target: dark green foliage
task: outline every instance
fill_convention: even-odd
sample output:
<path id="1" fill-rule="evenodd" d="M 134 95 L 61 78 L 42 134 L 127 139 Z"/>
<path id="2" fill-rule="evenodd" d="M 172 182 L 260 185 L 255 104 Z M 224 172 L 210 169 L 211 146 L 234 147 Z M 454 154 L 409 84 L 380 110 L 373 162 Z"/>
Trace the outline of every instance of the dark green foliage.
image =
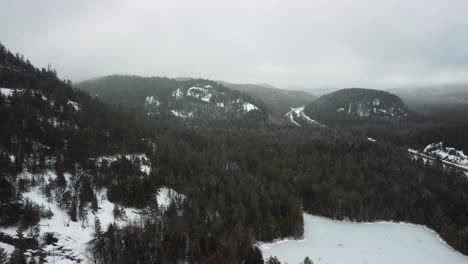
<path id="1" fill-rule="evenodd" d="M 257 126 L 268 119 L 267 109 L 263 102 L 239 91 L 233 91 L 214 81 L 199 79 L 180 80 L 167 78 L 112 75 L 83 82 L 76 85 L 79 89 L 86 90 L 105 102 L 115 105 L 119 105 L 152 116 L 174 117 L 173 110 L 186 116 L 185 120 L 194 126 Z M 248 112 L 244 112 L 243 102 L 251 103 L 259 108 Z M 195 97 L 205 95 L 198 89 L 204 89 L 211 94 L 208 102 Z M 195 96 L 187 96 L 187 91 L 192 87 L 201 87 L 190 91 Z M 150 97 L 158 101 L 157 105 L 146 100 Z M 179 91 L 184 96 L 175 96 Z M 223 107 L 217 105 L 222 103 Z"/>
<path id="2" fill-rule="evenodd" d="M 0 247 L 0 264 L 7 264 L 9 259 L 9 257 L 6 251 L 4 251 L 6 250 Z"/>
<path id="3" fill-rule="evenodd" d="M 378 90 L 355 88 L 349 88 L 336 91 L 321 97 L 307 105 L 304 111 L 311 118 L 321 123 L 329 125 L 332 124 L 348 124 L 381 122 L 396 120 L 400 120 L 406 117 L 408 113 L 407 107 L 399 97 L 390 93 L 384 91 Z"/>
<path id="4" fill-rule="evenodd" d="M 281 263 L 278 259 L 278 258 L 274 256 L 270 256 L 265 263 L 268 264 L 281 264 Z"/>
<path id="5" fill-rule="evenodd" d="M 309 257 L 305 257 L 305 259 L 304 259 L 302 264 L 313 264 L 313 262 Z"/>

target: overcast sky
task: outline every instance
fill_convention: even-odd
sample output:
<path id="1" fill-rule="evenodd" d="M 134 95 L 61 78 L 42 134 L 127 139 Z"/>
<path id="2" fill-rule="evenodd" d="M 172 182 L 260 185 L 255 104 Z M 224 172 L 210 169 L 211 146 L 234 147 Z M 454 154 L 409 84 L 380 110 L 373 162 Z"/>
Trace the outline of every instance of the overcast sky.
<path id="1" fill-rule="evenodd" d="M 107 74 L 124 73 L 148 76 L 187 76 L 246 83 L 270 83 L 282 87 L 292 85 L 311 87 L 328 86 L 381 88 L 423 84 L 468 82 L 468 0 L 462 0 L 265 0 L 232 1 L 214 0 L 146 0 L 85 0 L 75 1 L 53 0 L 0 0 L 0 41 L 12 51 L 22 53 L 39 67 L 50 64 L 57 69 L 60 77 L 78 81 Z"/>

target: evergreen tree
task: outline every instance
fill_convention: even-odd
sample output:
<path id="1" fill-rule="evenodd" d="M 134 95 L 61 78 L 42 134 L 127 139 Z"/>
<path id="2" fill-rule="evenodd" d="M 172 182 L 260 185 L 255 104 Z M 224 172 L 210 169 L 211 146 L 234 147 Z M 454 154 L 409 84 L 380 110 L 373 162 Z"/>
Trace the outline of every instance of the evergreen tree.
<path id="1" fill-rule="evenodd" d="M 4 249 L 0 247 L 0 264 L 7 264 L 9 259 L 8 255 L 5 249 Z"/>

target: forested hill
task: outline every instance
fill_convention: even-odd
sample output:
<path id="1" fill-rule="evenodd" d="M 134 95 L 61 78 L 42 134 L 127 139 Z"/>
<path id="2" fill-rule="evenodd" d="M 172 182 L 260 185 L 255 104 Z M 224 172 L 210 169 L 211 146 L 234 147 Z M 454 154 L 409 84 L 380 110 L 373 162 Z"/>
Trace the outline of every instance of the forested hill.
<path id="1" fill-rule="evenodd" d="M 116 152 L 122 148 L 141 151 L 145 149 L 145 145 L 142 140 L 147 136 L 143 131 L 141 123 L 138 119 L 123 112 L 119 112 L 84 93 L 74 90 L 69 81 L 63 81 L 58 78 L 54 69 L 39 69 L 33 66 L 28 60 L 24 60 L 22 55 L 15 55 L 0 44 L 0 74 L 2 122 L 2 150 L 20 156 L 31 154 L 23 151 L 34 151 L 27 145 L 38 144 L 48 147 L 47 155 L 65 154 L 65 158 L 77 161 L 82 161 L 89 157 Z"/>
<path id="2" fill-rule="evenodd" d="M 309 116 L 319 122 L 327 124 L 340 123 L 342 124 L 360 122 L 385 121 L 391 121 L 405 119 L 408 115 L 408 111 L 407 107 L 399 97 L 393 94 L 379 90 L 356 88 L 349 88 L 340 90 L 323 96 L 307 105 L 304 111 Z"/>
<path id="3" fill-rule="evenodd" d="M 199 133 L 179 124 L 174 118 L 154 119 L 138 112 L 134 114 L 108 106 L 95 98 L 73 89 L 69 83 L 59 80 L 53 69 L 38 69 L 19 55 L 14 55 L 1 45 L 0 52 L 0 184 L 0 260 L 11 259 L 11 263 L 132 263 L 136 260 L 142 263 L 263 263 L 260 251 L 252 246 L 257 240 L 267 241 L 283 237 L 301 237 L 303 225 L 300 202 L 290 193 L 276 189 L 273 182 L 264 181 L 246 172 L 236 162 L 236 155 L 227 154 L 218 131 L 207 130 Z M 183 191 L 187 195 L 179 194 L 170 187 Z"/>
<path id="4" fill-rule="evenodd" d="M 184 79 L 180 80 L 161 77 L 144 77 L 134 76 L 112 75 L 82 82 L 76 85 L 77 88 L 88 91 L 93 95 L 108 103 L 139 109 L 148 115 L 159 116 L 173 116 L 197 124 L 231 124 L 254 125 L 267 121 L 268 111 L 264 103 L 260 100 L 238 91 L 230 90 L 218 82 L 201 79 Z"/>
<path id="5" fill-rule="evenodd" d="M 269 85 L 255 84 L 239 84 L 226 82 L 222 82 L 222 84 L 231 89 L 241 91 L 261 100 L 266 104 L 274 120 L 279 123 L 285 121 L 284 115 L 294 107 L 299 107 L 307 104 L 318 98 L 311 94 L 303 91 L 281 89 Z"/>

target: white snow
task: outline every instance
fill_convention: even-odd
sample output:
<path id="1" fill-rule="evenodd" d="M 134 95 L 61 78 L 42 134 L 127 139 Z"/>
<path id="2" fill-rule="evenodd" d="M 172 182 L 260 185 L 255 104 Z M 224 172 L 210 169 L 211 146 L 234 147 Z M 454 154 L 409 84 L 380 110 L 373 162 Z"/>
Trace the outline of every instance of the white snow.
<path id="1" fill-rule="evenodd" d="M 253 105 L 253 104 L 246 102 L 243 103 L 243 108 L 245 112 L 250 112 L 250 111 L 258 109 L 257 106 Z"/>
<path id="2" fill-rule="evenodd" d="M 39 223 L 41 238 L 46 233 L 52 233 L 58 241 L 50 245 L 40 245 L 45 252 L 48 263 L 92 263 L 92 255 L 88 250 L 89 242 L 93 238 L 95 218 L 99 219 L 103 231 L 107 230 L 109 224 L 113 223 L 120 227 L 132 223 L 142 225 L 142 209 L 120 207 L 124 215 L 116 220 L 113 215 L 114 204 L 107 199 L 107 190 L 103 189 L 95 193 L 98 200 L 98 210 L 93 212 L 87 207 L 86 214 L 78 219 L 84 219 L 84 221 L 71 222 L 69 215 L 64 210 L 60 208 L 55 199 L 48 200 L 42 192 L 40 186 L 32 188 L 23 194 L 23 198 L 27 199 L 52 211 L 53 215 L 50 219 L 42 217 Z M 187 197 L 167 187 L 162 187 L 157 190 L 157 199 L 160 206 L 161 210 L 165 210 L 170 203 L 177 200 L 183 200 Z M 0 227 L 0 232 L 16 237 L 17 226 L 11 226 L 9 227 Z M 51 182 L 58 177 L 53 171 L 48 171 L 42 176 L 46 182 Z M 15 250 L 13 246 L 4 243 L 0 243 L 0 247 L 5 248 L 10 255 Z M 34 176 L 31 173 L 25 172 L 17 176 L 20 178 L 30 178 Z M 65 179 L 69 184 L 74 180 L 72 175 L 65 173 Z M 32 251 L 29 250 L 25 255 L 31 256 Z M 110 161 L 115 157 L 109 157 Z M 25 231 L 25 237 L 29 231 Z"/>
<path id="3" fill-rule="evenodd" d="M 257 110 L 258 108 L 258 107 L 248 102 L 244 102 L 242 99 L 238 99 L 237 98 L 236 103 L 241 104 L 242 104 L 243 109 L 245 112 L 249 112 L 253 110 Z"/>
<path id="4" fill-rule="evenodd" d="M 146 174 L 147 175 L 149 175 L 151 171 L 151 163 L 149 159 L 146 155 L 147 154 L 130 154 L 122 155 L 118 154 L 120 155 L 106 156 L 98 157 L 96 160 L 98 166 L 100 166 L 102 162 L 102 161 L 106 160 L 108 163 L 112 163 L 125 156 L 125 158 L 135 163 L 138 159 L 140 162 L 140 171 Z"/>
<path id="5" fill-rule="evenodd" d="M 9 97 L 13 96 L 15 89 L 9 88 L 0 88 L 0 92 L 3 96 L 8 97 Z M 22 89 L 16 89 L 17 92 L 22 92 Z"/>
<path id="6" fill-rule="evenodd" d="M 210 91 L 207 89 L 210 89 L 212 87 L 210 86 L 206 88 L 204 88 L 195 86 L 191 86 L 187 91 L 186 95 L 189 96 L 199 99 L 200 99 L 205 102 L 210 102 L 212 95 Z"/>
<path id="7" fill-rule="evenodd" d="M 71 221 L 69 215 L 54 201 L 49 202 L 45 196 L 41 192 L 40 187 L 33 187 L 22 196 L 39 205 L 43 205 L 45 209 L 51 208 L 53 215 L 50 219 L 42 218 L 39 223 L 41 236 L 46 233 L 53 233 L 58 242 L 51 245 L 46 245 L 42 248 L 48 253 L 47 260 L 52 263 L 69 263 L 77 263 L 70 258 L 84 261 L 84 263 L 89 263 L 90 256 L 87 252 L 88 243 L 93 237 L 95 217 L 99 218 L 104 232 L 110 223 L 116 223 L 119 227 L 130 222 L 138 222 L 139 218 L 138 210 L 133 208 L 122 208 L 126 217 L 122 219 L 114 219 L 113 212 L 114 204 L 107 200 L 107 191 L 104 189 L 97 193 L 99 207 L 98 211 L 94 213 L 89 210 L 84 218 L 85 222 L 79 221 L 75 222 Z M 17 227 L 9 227 L 7 228 L 0 228 L 0 231 L 15 237 Z M 57 176 L 52 171 L 48 171 L 43 177 L 49 182 L 54 180 Z M 71 175 L 65 173 L 66 182 L 70 182 Z M 32 176 L 27 173 L 23 175 Z"/>
<path id="8" fill-rule="evenodd" d="M 224 103 L 222 102 L 218 102 L 220 103 L 216 103 L 217 107 L 224 108 Z"/>
<path id="9" fill-rule="evenodd" d="M 157 200 L 159 207 L 163 210 L 165 210 L 171 203 L 175 201 L 180 200 L 182 201 L 186 199 L 186 195 L 180 194 L 174 190 L 170 188 L 166 187 L 162 187 L 158 189 Z"/>
<path id="10" fill-rule="evenodd" d="M 190 112 L 186 113 L 175 110 L 171 110 L 171 113 L 176 116 L 179 117 L 180 117 L 184 119 L 188 118 L 192 118 L 193 116 L 193 112 Z"/>
<path id="11" fill-rule="evenodd" d="M 176 97 L 178 99 L 182 98 L 184 94 L 183 93 L 181 89 L 182 88 L 179 88 L 175 91 L 174 91 L 172 95 Z"/>
<path id="12" fill-rule="evenodd" d="M 154 97 L 156 96 L 149 96 L 145 98 L 145 104 L 148 105 L 152 105 L 159 106 L 160 104 L 160 102 Z"/>
<path id="13" fill-rule="evenodd" d="M 468 257 L 461 254 L 450 247 L 432 230 L 424 226 L 404 223 L 383 222 L 367 223 L 360 223 L 341 221 L 336 221 L 322 217 L 304 214 L 304 240 L 283 240 L 270 243 L 259 243 L 258 245 L 265 260 L 270 256 L 277 256 L 282 263 L 300 263 L 307 255 L 316 264 L 339 264 L 343 263 L 356 264 L 366 263 L 371 264 L 391 264 L 395 263 L 404 264 L 413 264 L 417 263 L 432 264 L 449 263 L 453 264 L 468 263 Z"/>
<path id="14" fill-rule="evenodd" d="M 456 150 L 455 148 L 449 147 L 445 147 L 443 142 L 438 142 L 440 143 L 434 143 L 427 145 L 423 151 L 426 154 L 435 158 L 437 158 L 443 161 L 459 165 L 459 166 L 466 167 L 468 170 L 468 158 L 464 153 L 463 151 Z"/>
<path id="15" fill-rule="evenodd" d="M 458 151 L 453 148 L 444 147 L 442 142 L 430 144 L 426 147 L 422 153 L 416 150 L 408 149 L 408 151 L 412 156 L 414 158 L 421 157 L 425 163 L 433 164 L 437 161 L 441 161 L 444 166 L 449 166 L 458 168 L 465 172 L 464 173 L 468 178 L 468 159 L 466 155 L 462 151 Z"/>
<path id="16" fill-rule="evenodd" d="M 0 243 L 0 248 L 3 248 L 9 257 L 10 255 L 11 257 L 11 255 L 15 249 L 16 248 L 12 245 L 1 242 Z"/>
<path id="17" fill-rule="evenodd" d="M 81 109 L 81 105 L 79 103 L 69 100 L 68 99 L 68 104 L 72 106 L 73 107 L 75 111 L 80 111 Z"/>
<path id="18" fill-rule="evenodd" d="M 15 89 L 17 93 L 23 93 L 24 91 L 24 89 L 18 89 L 8 88 L 2 87 L 4 88 L 0 88 L 0 94 L 1 94 L 6 97 L 10 97 L 14 95 Z M 46 101 L 47 101 L 47 99 L 41 92 L 36 90 L 32 90 L 32 93 L 35 94 L 40 94 L 43 100 Z"/>
<path id="19" fill-rule="evenodd" d="M 336 110 L 338 111 L 336 112 L 342 112 L 346 110 L 344 108 L 340 108 Z"/>

